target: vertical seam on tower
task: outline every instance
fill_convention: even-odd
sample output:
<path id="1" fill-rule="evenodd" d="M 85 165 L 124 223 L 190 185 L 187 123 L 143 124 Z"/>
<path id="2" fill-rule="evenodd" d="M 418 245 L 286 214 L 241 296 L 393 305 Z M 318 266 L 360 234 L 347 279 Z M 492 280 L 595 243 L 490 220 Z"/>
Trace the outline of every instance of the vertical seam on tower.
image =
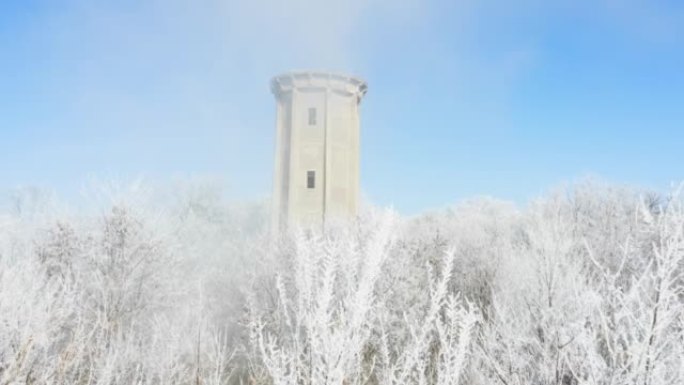
<path id="1" fill-rule="evenodd" d="M 323 120 L 324 126 L 324 136 L 323 140 L 324 144 L 323 149 L 324 153 L 323 160 L 324 160 L 322 176 L 323 194 L 323 199 L 322 222 L 325 227 L 325 225 L 327 214 L 328 196 L 327 198 L 328 190 L 327 182 L 328 166 L 328 135 L 329 115 L 328 111 L 329 99 L 329 86 L 326 84 L 325 95 L 324 109 L 325 119 Z"/>

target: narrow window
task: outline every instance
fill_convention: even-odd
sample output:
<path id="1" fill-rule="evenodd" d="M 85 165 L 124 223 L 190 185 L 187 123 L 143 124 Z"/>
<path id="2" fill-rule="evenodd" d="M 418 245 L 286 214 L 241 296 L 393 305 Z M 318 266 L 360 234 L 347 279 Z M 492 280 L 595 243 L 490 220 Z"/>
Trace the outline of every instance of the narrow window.
<path id="1" fill-rule="evenodd" d="M 308 121 L 309 125 L 315 125 L 316 123 L 316 108 L 309 108 L 308 111 Z"/>
<path id="2" fill-rule="evenodd" d="M 307 188 L 310 189 L 314 189 L 315 187 L 315 171 L 307 171 Z"/>

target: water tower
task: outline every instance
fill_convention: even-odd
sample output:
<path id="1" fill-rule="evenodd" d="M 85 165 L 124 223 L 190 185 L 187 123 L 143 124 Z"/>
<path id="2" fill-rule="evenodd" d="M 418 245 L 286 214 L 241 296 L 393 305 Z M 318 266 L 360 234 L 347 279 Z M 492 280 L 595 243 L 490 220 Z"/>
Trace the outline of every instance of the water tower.
<path id="1" fill-rule="evenodd" d="M 329 220 L 342 220 L 354 217 L 357 213 L 359 197 L 359 104 L 367 89 L 366 83 L 358 78 L 325 72 L 307 71 L 282 74 L 272 79 L 271 89 L 277 101 L 276 145 L 272 213 L 273 228 L 277 231 L 293 226 L 317 226 Z"/>

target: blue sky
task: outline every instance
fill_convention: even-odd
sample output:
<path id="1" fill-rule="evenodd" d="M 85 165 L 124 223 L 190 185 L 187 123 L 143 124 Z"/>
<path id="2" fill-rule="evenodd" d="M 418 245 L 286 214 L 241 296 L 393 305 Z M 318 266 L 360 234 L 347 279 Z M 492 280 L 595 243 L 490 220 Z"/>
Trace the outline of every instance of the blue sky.
<path id="1" fill-rule="evenodd" d="M 369 92 L 362 103 L 362 193 L 372 204 L 392 205 L 405 214 L 443 206 L 482 194 L 523 203 L 561 183 L 592 175 L 614 182 L 664 190 L 684 177 L 684 2 L 643 0 L 548 1 L 290 0 L 179 0 L 75 1 L 5 0 L 0 3 L 0 192 L 22 185 L 54 188 L 61 196 L 74 196 L 88 179 L 130 179 L 142 176 L 157 181 L 199 176 L 221 177 L 232 200 L 264 199 L 271 194 L 275 108 L 267 83 L 273 75 L 292 69 L 325 69 L 355 74 L 369 81 Z"/>

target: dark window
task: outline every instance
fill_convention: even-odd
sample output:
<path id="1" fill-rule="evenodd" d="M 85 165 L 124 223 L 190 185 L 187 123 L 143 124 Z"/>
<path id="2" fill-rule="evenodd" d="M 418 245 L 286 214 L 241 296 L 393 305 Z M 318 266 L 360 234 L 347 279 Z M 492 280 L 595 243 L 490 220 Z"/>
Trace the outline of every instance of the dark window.
<path id="1" fill-rule="evenodd" d="M 312 189 L 316 188 L 315 187 L 315 171 L 307 171 L 307 188 Z"/>
<path id="2" fill-rule="evenodd" d="M 311 125 L 315 125 L 316 123 L 316 108 L 309 108 L 308 111 L 308 124 Z"/>

